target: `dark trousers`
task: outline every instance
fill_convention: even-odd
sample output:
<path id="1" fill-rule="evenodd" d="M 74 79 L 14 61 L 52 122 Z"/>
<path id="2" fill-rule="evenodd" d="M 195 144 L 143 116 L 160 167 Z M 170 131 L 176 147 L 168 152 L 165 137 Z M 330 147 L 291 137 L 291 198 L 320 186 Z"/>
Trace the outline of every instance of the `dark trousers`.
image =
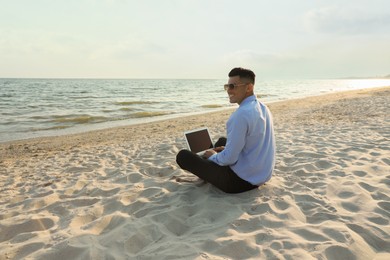
<path id="1" fill-rule="evenodd" d="M 202 179 L 210 183 L 221 190 L 227 193 L 238 193 L 248 191 L 254 189 L 259 187 L 254 185 L 253 185 L 237 176 L 232 169 L 228 166 L 221 166 L 213 162 L 203 158 L 192 152 L 187 150 L 181 150 L 177 155 L 176 159 L 177 163 L 181 168 L 190 172 Z M 226 138 L 220 138 L 214 147 L 223 146 L 226 144 Z"/>

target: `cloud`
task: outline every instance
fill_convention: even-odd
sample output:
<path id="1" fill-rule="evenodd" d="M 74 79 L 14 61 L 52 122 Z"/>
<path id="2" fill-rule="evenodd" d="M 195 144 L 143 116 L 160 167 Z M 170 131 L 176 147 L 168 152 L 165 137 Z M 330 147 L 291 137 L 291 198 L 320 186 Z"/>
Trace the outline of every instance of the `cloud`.
<path id="1" fill-rule="evenodd" d="M 335 6 L 331 7 L 325 7 L 308 11 L 304 16 L 304 23 L 307 30 L 314 32 L 333 34 L 366 34 L 390 32 L 390 12 L 384 13 L 381 11 L 370 11 L 356 7 L 346 7 Z"/>
<path id="2" fill-rule="evenodd" d="M 287 64 L 294 64 L 301 61 L 306 59 L 305 57 L 300 55 L 300 53 L 292 51 L 280 53 L 272 53 L 260 52 L 253 50 L 245 49 L 226 54 L 223 58 L 223 62 L 231 65 L 238 66 L 249 67 L 254 67 L 260 70 L 264 70 L 268 71 L 279 68 L 280 66 L 284 66 Z"/>
<path id="3" fill-rule="evenodd" d="M 100 44 L 94 47 L 90 58 L 95 59 L 109 59 L 122 60 L 133 59 L 138 58 L 144 55 L 145 51 L 143 48 L 141 43 L 136 41 L 124 41 L 120 42 L 109 42 L 104 44 Z"/>
<path id="4" fill-rule="evenodd" d="M 282 61 L 283 60 L 288 59 L 288 57 L 286 57 L 280 54 L 268 53 L 262 53 L 252 50 L 246 49 L 242 49 L 244 50 L 240 50 L 226 54 L 225 54 L 223 59 L 225 62 L 232 63 L 240 63 L 255 64 L 259 65 L 263 64 L 269 66 L 270 64 L 274 64 Z"/>
<path id="5" fill-rule="evenodd" d="M 291 78 L 293 72 L 296 72 L 296 68 L 303 66 L 305 66 L 301 64 L 306 64 L 312 62 L 306 57 L 301 55 L 301 53 L 296 52 L 272 53 L 260 52 L 253 50 L 248 49 L 244 49 L 233 52 L 226 54 L 223 58 L 223 64 L 233 67 L 237 67 L 238 66 L 250 68 L 260 75 L 263 78 Z"/>

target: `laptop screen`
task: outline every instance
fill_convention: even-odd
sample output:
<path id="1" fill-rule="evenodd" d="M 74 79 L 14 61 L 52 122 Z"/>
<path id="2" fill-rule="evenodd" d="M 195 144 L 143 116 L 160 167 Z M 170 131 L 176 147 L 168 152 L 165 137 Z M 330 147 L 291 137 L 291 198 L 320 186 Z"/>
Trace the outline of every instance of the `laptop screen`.
<path id="1" fill-rule="evenodd" d="M 195 153 L 198 153 L 204 151 L 213 147 L 212 141 L 207 128 L 201 128 L 203 129 L 199 129 L 190 131 L 184 133 L 186 138 L 186 140 L 190 150 Z"/>

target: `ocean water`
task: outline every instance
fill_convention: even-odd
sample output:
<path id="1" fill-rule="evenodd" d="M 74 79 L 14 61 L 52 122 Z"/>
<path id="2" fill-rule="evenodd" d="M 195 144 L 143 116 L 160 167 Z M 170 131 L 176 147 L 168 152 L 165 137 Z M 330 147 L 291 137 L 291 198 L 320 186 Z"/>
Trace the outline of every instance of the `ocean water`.
<path id="1" fill-rule="evenodd" d="M 229 104 L 226 92 L 222 89 L 227 79 L 189 80 L 185 79 L 42 79 L 0 79 L 0 142 L 44 136 L 59 135 L 82 132 L 97 129 L 146 122 L 196 113 L 202 113 L 237 106 Z M 370 79 L 366 80 L 288 80 L 256 81 L 255 91 L 260 100 L 266 103 L 281 100 L 317 95 L 330 92 L 382 86 L 390 86 L 390 80 Z"/>

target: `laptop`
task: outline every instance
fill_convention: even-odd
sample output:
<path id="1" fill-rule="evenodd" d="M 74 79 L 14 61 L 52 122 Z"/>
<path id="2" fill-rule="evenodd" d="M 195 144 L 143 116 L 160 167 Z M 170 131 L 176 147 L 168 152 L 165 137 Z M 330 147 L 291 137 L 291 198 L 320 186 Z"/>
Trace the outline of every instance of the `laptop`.
<path id="1" fill-rule="evenodd" d="M 207 149 L 213 148 L 213 144 L 209 133 L 208 128 L 204 127 L 205 128 L 201 128 L 184 132 L 184 134 L 188 147 L 189 150 L 199 155 L 200 156 L 202 156 Z"/>

